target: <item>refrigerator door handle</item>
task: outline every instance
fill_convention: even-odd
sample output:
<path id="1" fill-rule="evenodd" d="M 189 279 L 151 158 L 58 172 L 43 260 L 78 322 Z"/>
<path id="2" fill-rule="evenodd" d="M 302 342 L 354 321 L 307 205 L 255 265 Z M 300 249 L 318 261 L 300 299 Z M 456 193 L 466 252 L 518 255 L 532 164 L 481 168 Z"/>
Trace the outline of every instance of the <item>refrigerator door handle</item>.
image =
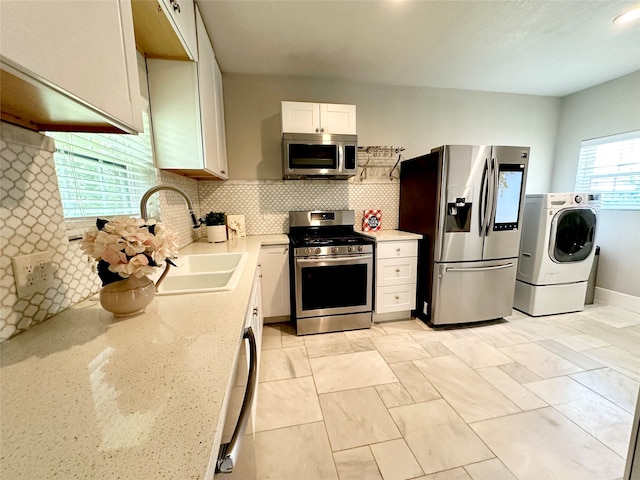
<path id="1" fill-rule="evenodd" d="M 490 227 L 494 217 L 496 209 L 497 198 L 496 197 L 498 189 L 498 162 L 493 156 L 491 159 L 490 176 L 489 185 L 490 183 L 489 193 L 489 213 L 486 219 L 486 225 L 485 236 L 489 236 L 490 232 Z"/>
<path id="2" fill-rule="evenodd" d="M 450 267 L 446 267 L 445 272 L 471 272 L 488 271 L 504 269 L 513 267 L 514 265 L 512 262 L 507 264 L 487 267 L 472 267 L 462 268 Z"/>
<path id="3" fill-rule="evenodd" d="M 480 197 L 479 220 L 479 236 L 483 237 L 486 228 L 486 224 L 488 200 L 488 189 L 490 172 L 489 169 L 489 159 L 485 157 L 485 163 L 482 176 L 481 185 Z"/>

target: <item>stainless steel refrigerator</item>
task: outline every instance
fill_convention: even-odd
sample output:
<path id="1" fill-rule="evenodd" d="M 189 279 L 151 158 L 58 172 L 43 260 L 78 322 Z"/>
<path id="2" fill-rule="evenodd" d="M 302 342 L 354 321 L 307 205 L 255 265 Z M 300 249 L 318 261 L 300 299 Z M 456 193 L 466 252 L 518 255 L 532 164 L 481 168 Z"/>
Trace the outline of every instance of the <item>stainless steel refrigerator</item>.
<path id="1" fill-rule="evenodd" d="M 405 161 L 401 163 L 399 225 L 401 230 L 423 234 L 419 249 L 416 315 L 435 326 L 483 321 L 504 317 L 512 313 L 520 238 L 520 232 L 529 153 L 529 147 L 447 145 L 432 150 L 429 154 Z"/>

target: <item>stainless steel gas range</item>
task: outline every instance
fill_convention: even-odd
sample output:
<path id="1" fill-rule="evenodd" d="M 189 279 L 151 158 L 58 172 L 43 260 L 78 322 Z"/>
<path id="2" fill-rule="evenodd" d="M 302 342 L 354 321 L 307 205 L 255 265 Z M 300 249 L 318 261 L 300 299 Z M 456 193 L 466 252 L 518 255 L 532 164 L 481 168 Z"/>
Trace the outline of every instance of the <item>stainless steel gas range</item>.
<path id="1" fill-rule="evenodd" d="M 319 211 L 290 211 L 290 271 L 292 298 L 291 312 L 295 322 L 298 335 L 370 328 L 372 320 L 373 290 L 374 240 L 354 231 L 355 216 L 353 210 Z"/>

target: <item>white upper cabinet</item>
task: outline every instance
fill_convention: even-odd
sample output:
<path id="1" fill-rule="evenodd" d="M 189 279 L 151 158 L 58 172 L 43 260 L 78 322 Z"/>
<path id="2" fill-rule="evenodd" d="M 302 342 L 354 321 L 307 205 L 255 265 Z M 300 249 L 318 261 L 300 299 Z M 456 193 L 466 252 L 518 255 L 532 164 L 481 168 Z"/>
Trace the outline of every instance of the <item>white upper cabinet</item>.
<path id="1" fill-rule="evenodd" d="M 356 105 L 298 102 L 282 101 L 282 133 L 316 133 L 339 134 L 356 134 Z"/>
<path id="2" fill-rule="evenodd" d="M 193 0 L 160 0 L 161 7 L 169 19 L 181 43 L 190 59 L 198 61 L 198 48 L 196 31 L 195 8 Z"/>
<path id="3" fill-rule="evenodd" d="M 198 50 L 196 29 L 195 6 L 193 0 L 133 0 L 132 4 L 137 48 L 146 58 L 180 59 L 198 61 Z"/>
<path id="4" fill-rule="evenodd" d="M 141 102 L 131 4 L 130 0 L 78 1 L 3 1 L 0 28 L 2 119 L 37 130 L 63 130 L 121 132 L 135 133 L 142 130 Z"/>
<path id="5" fill-rule="evenodd" d="M 216 61 L 212 46 L 199 13 L 196 8 L 197 41 L 199 62 L 147 58 L 147 65 L 150 102 L 156 160 L 158 168 L 170 170 L 189 177 L 207 179 L 227 179 L 226 140 L 224 126 L 224 109 L 222 97 L 222 76 Z"/>

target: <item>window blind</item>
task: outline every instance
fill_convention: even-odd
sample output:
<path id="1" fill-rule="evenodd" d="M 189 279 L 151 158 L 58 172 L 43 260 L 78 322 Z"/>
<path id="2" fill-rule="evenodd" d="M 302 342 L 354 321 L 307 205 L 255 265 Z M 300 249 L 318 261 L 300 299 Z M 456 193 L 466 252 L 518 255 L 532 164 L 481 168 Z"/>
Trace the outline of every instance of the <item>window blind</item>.
<path id="1" fill-rule="evenodd" d="M 89 217 L 123 215 L 139 215 L 139 203 L 142 196 L 149 187 L 155 184 L 155 177 L 148 115 L 143 111 L 144 133 L 135 135 L 52 132 L 46 133 L 55 139 L 56 149 L 54 158 L 65 219 L 69 220 Z"/>
<path id="2" fill-rule="evenodd" d="M 597 193 L 601 194 L 601 209 L 640 209 L 640 130 L 626 133 L 582 141 L 576 177 L 575 192 Z"/>

